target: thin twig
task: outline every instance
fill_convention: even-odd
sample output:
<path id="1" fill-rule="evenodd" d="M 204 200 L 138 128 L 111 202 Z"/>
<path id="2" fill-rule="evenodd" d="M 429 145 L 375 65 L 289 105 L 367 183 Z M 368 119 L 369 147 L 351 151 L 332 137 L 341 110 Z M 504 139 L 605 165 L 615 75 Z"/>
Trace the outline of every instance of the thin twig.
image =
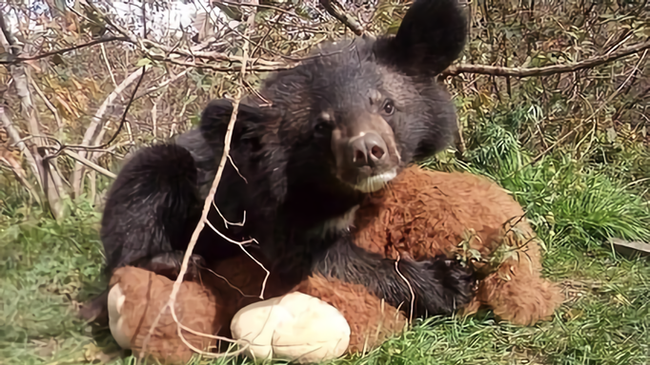
<path id="1" fill-rule="evenodd" d="M 9 60 L 0 60 L 0 64 L 15 64 L 27 61 L 37 60 L 51 56 L 68 52 L 91 46 L 108 42 L 117 41 L 128 41 L 128 39 L 124 37 L 116 37 L 114 36 L 112 37 L 103 38 L 95 40 L 82 44 L 70 47 L 48 52 L 43 53 L 32 56 L 19 56 L 13 57 Z"/>
<path id="2" fill-rule="evenodd" d="M 220 182 L 230 149 L 230 145 L 239 107 L 240 96 L 238 92 L 233 103 L 233 109 L 225 136 L 224 148 L 219 166 L 207 197 L 205 199 L 201 217 L 192 235 L 184 256 L 182 262 L 180 271 L 173 285 L 168 301 L 161 309 L 151 326 L 149 332 L 144 340 L 140 356 L 141 360 L 146 352 L 147 346 L 153 333 L 166 309 L 169 308 L 176 322 L 179 323 L 175 317 L 175 301 L 188 268 L 189 261 L 199 236 L 208 221 L 207 217 L 211 207 L 211 203 L 213 199 Z M 185 341 L 181 333 L 179 333 L 181 338 Z M 223 338 L 227 341 L 234 341 L 229 339 Z M 189 346 L 195 351 L 193 347 Z"/>
<path id="3" fill-rule="evenodd" d="M 401 258 L 401 255 L 398 254 L 397 260 L 395 262 L 395 269 L 397 273 L 404 281 L 407 285 L 409 289 L 411 295 L 410 308 L 409 318 L 409 322 L 412 322 L 413 317 L 414 313 L 415 295 L 415 293 L 410 282 L 408 280 L 400 271 L 398 265 Z"/>
<path id="4" fill-rule="evenodd" d="M 105 45 L 102 43 L 100 46 L 101 52 L 107 68 L 109 72 L 109 74 L 115 88 L 119 87 L 118 86 L 113 72 L 111 67 L 110 66 L 109 60 L 107 54 Z"/>
<path id="5" fill-rule="evenodd" d="M 527 68 L 523 67 L 519 68 L 504 67 L 485 65 L 478 65 L 462 64 L 450 67 L 446 70 L 442 72 L 441 76 L 455 76 L 464 73 L 482 74 L 487 75 L 517 77 L 519 78 L 537 76 L 547 76 L 555 74 L 571 72 L 594 67 L 631 55 L 650 48 L 650 40 L 606 54 L 575 63 L 563 65 L 556 65 L 532 68 Z"/>
<path id="6" fill-rule="evenodd" d="M 61 119 L 57 110 L 54 106 L 44 94 L 42 90 L 38 86 L 34 79 L 27 72 L 26 75 L 30 82 L 32 86 L 42 100 L 53 115 L 57 124 L 60 131 L 63 127 L 63 124 Z"/>
<path id="7" fill-rule="evenodd" d="M 108 170 L 105 169 L 91 161 L 87 159 L 68 149 L 62 151 L 73 159 L 94 170 L 110 178 L 115 179 L 117 178 L 117 175 Z"/>
<path id="8" fill-rule="evenodd" d="M 628 77 L 625 82 L 620 85 L 608 98 L 608 99 L 599 106 L 595 111 L 579 124 L 566 134 L 560 138 L 554 143 L 549 147 L 533 159 L 530 163 L 531 166 L 540 160 L 540 159 L 551 151 L 558 145 L 568 138 L 571 135 L 581 128 L 598 115 L 620 92 L 625 86 L 630 77 Z M 527 164 L 521 167 L 524 168 L 530 164 Z M 635 73 L 631 73 L 630 76 L 634 74 Z"/>
<path id="9" fill-rule="evenodd" d="M 206 220 L 206 224 L 216 233 L 225 240 L 231 243 L 239 246 L 246 255 L 250 258 L 259 266 L 265 271 L 265 277 L 262 283 L 261 291 L 259 295 L 259 299 L 264 299 L 264 294 L 267 283 L 270 276 L 270 271 L 259 261 L 251 254 L 245 249 L 244 245 L 250 243 L 258 243 L 256 239 L 250 239 L 245 241 L 239 242 L 232 239 L 228 237 L 213 226 L 212 223 Z"/>
<path id="10" fill-rule="evenodd" d="M 224 147 L 219 165 L 214 179 L 208 194 L 204 202 L 201 217 L 191 237 L 183 258 L 180 271 L 174 284 L 168 300 L 155 319 L 143 343 L 140 359 L 144 356 L 149 341 L 163 314 L 168 307 L 174 320 L 178 324 L 177 331 L 178 335 L 186 345 L 194 351 L 212 357 L 221 357 L 228 354 L 218 354 L 208 353 L 196 348 L 187 342 L 181 331 L 182 326 L 176 317 L 175 308 L 175 301 L 188 268 L 189 261 L 199 236 L 206 224 L 212 226 L 208 219 L 208 215 L 214 199 L 214 196 L 218 187 L 229 156 L 231 142 L 235 124 L 237 120 L 238 109 L 241 97 L 239 88 L 233 102 L 233 108 L 224 139 Z M 241 79 L 243 80 L 246 70 L 248 42 L 245 42 L 241 71 Z M 231 355 L 240 353 L 244 351 L 249 344 L 245 344 L 242 348 Z M 219 338 L 225 341 L 239 343 L 239 341 L 235 341 L 227 338 Z M 240 246 L 249 257 L 252 256 L 240 244 Z M 264 266 L 252 257 L 263 269 L 269 272 Z M 261 296 L 263 296 L 264 289 L 266 282 L 266 277 L 263 286 Z M 226 236 L 221 236 L 228 240 Z M 218 230 L 214 231 L 221 234 Z"/>
<path id="11" fill-rule="evenodd" d="M 227 230 L 229 225 L 234 226 L 244 226 L 246 221 L 246 211 L 244 210 L 243 214 L 243 218 L 241 222 L 236 222 L 238 223 L 228 221 L 225 217 L 221 212 L 215 202 L 213 200 L 212 204 L 215 209 L 222 219 L 225 227 Z"/>

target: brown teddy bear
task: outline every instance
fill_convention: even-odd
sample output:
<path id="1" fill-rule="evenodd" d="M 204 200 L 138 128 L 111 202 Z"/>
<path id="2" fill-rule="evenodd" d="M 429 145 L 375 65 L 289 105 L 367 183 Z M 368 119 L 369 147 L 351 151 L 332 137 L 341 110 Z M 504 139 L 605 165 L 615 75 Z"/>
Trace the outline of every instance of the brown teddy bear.
<path id="1" fill-rule="evenodd" d="M 460 311 L 470 315 L 482 308 L 491 309 L 498 318 L 517 324 L 530 325 L 551 316 L 563 299 L 558 287 L 541 277 L 541 243 L 526 220 L 521 206 L 502 188 L 485 178 L 465 173 L 448 173 L 428 171 L 414 166 L 406 169 L 383 189 L 370 195 L 357 212 L 354 232 L 356 245 L 395 260 L 402 258 L 421 259 L 442 254 L 460 259 L 473 268 L 479 279 L 473 300 Z M 235 338 L 248 356 L 282 358 L 302 362 L 319 361 L 334 358 L 348 352 L 362 352 L 379 346 L 385 338 L 403 330 L 410 316 L 410 303 L 405 303 L 398 309 L 387 304 L 364 287 L 317 275 L 308 277 L 296 287 L 286 288 L 272 272 L 265 285 L 265 301 L 258 298 L 267 272 L 243 254 L 202 271 L 202 283 L 184 282 L 175 305 L 180 323 L 196 332 L 179 329 L 167 310 L 147 344 L 146 354 L 161 360 L 185 363 L 196 350 L 224 349 L 225 342 L 213 337 L 198 336 L 197 332 Z M 140 269 L 125 267 L 114 272 L 109 302 L 111 330 L 121 346 L 139 352 L 152 323 L 171 292 L 172 281 Z M 256 258 L 267 267 L 262 257 Z"/>

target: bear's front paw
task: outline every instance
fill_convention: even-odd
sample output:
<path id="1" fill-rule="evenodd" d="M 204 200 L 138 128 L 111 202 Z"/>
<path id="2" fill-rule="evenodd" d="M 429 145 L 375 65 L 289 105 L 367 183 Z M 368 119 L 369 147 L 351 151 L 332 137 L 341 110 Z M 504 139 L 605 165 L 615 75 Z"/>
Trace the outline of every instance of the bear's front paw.
<path id="1" fill-rule="evenodd" d="M 458 261 L 442 256 L 438 256 L 422 262 L 426 277 L 434 279 L 427 282 L 430 288 L 422 288 L 422 297 L 419 301 L 424 309 L 430 314 L 449 314 L 466 305 L 471 301 L 475 290 L 476 282 L 474 275 L 471 269 L 462 266 Z"/>

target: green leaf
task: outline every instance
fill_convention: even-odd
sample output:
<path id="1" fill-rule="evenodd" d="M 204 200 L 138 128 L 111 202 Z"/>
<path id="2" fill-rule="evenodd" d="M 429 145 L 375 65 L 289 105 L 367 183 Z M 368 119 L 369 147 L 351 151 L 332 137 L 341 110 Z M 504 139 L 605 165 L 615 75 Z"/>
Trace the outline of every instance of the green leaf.
<path id="1" fill-rule="evenodd" d="M 137 67 L 150 66 L 152 63 L 152 61 L 148 58 L 141 58 L 136 64 Z"/>

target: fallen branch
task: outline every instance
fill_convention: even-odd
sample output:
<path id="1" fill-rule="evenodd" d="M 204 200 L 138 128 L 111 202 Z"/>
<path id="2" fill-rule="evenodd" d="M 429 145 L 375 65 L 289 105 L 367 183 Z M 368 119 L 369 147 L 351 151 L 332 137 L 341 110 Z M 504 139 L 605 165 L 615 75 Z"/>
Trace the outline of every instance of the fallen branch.
<path id="1" fill-rule="evenodd" d="M 173 285 L 168 301 L 162 308 L 153 322 L 143 342 L 142 350 L 138 359 L 142 360 L 146 352 L 146 348 L 154 331 L 158 324 L 164 312 L 169 308 L 172 317 L 177 325 L 177 333 L 185 345 L 197 353 L 215 358 L 230 355 L 230 356 L 237 355 L 244 352 L 249 344 L 246 344 L 236 351 L 229 353 L 218 354 L 206 352 L 191 345 L 184 337 L 182 333 L 183 329 L 195 334 L 234 343 L 241 343 L 225 337 L 199 333 L 188 328 L 180 323 L 175 311 L 175 302 L 180 289 L 196 244 L 200 235 L 206 224 L 211 225 L 208 219 L 208 215 L 213 203 L 215 195 L 228 159 L 234 127 L 237 120 L 238 109 L 241 97 L 239 88 L 233 102 L 233 108 L 224 139 L 224 146 L 220 162 L 218 166 L 216 174 L 206 198 L 205 198 L 201 216 L 199 221 L 191 237 L 187 248 L 184 255 L 179 273 Z M 241 82 L 243 82 L 246 69 L 248 42 L 246 41 L 244 47 L 244 51 L 241 70 Z M 254 17 L 250 16 L 248 21 L 252 23 Z M 248 252 L 240 245 L 240 246 L 248 255 Z M 267 269 L 267 279 L 269 273 Z M 261 296 L 263 296 L 263 286 Z"/>
<path id="2" fill-rule="evenodd" d="M 148 333 L 143 342 L 142 350 L 140 354 L 140 360 L 144 357 L 150 339 L 164 312 L 169 308 L 173 319 L 178 325 L 178 334 L 185 344 L 194 351 L 200 353 L 204 353 L 200 350 L 195 348 L 185 340 L 181 332 L 181 325 L 175 313 L 175 301 L 188 268 L 189 261 L 199 236 L 206 224 L 212 201 L 220 182 L 230 149 L 230 145 L 239 107 L 240 96 L 238 94 L 234 100 L 231 118 L 225 136 L 224 148 L 219 166 L 207 197 L 205 199 L 201 217 L 192 235 L 184 256 L 182 262 L 180 271 L 174 283 L 167 303 L 163 306 L 153 322 Z M 218 339 L 234 343 L 234 340 L 218 336 Z M 233 353 L 238 354 L 244 351 L 245 347 Z M 210 354 L 216 357 L 220 355 L 214 354 Z"/>
<path id="3" fill-rule="evenodd" d="M 556 65 L 542 67 L 530 68 L 521 67 L 517 68 L 483 65 L 460 64 L 453 66 L 442 72 L 441 76 L 456 76 L 462 73 L 485 74 L 483 75 L 516 77 L 520 78 L 538 76 L 547 76 L 555 74 L 573 72 L 588 68 L 592 68 L 645 50 L 650 49 L 650 39 L 648 41 L 624 48 L 620 50 L 582 61 L 572 64 Z"/>

